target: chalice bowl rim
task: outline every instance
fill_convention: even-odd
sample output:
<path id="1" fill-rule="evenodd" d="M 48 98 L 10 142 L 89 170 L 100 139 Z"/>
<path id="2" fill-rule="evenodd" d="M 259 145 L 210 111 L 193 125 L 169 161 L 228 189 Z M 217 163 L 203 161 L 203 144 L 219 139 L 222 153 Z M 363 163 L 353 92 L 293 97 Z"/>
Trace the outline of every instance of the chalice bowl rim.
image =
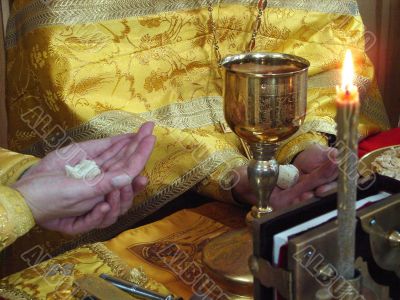
<path id="1" fill-rule="evenodd" d="M 309 61 L 302 57 L 291 54 L 276 52 L 246 52 L 237 54 L 229 55 L 225 57 L 221 60 L 221 66 L 225 71 L 235 73 L 241 75 L 247 76 L 262 77 L 278 77 L 291 76 L 307 71 L 311 65 Z M 259 64 L 260 60 L 267 62 L 267 59 L 274 61 L 286 61 L 290 62 L 295 63 L 298 70 L 285 72 L 285 71 L 276 73 L 270 72 L 267 73 L 263 72 L 253 72 L 246 70 L 234 70 L 231 68 L 235 63 L 240 64 L 251 63 L 253 62 Z M 261 65 L 269 65 L 267 64 L 261 63 Z"/>

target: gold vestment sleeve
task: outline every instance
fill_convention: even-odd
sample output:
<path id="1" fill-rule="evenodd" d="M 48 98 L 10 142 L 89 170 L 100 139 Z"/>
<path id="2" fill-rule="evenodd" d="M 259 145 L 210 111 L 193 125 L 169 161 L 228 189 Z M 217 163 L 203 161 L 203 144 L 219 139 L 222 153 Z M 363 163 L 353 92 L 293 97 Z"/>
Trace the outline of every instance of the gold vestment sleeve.
<path id="1" fill-rule="evenodd" d="M 18 179 L 26 170 L 39 161 L 39 159 L 29 155 L 25 155 L 17 153 L 1 148 L 0 149 L 0 184 L 9 185 L 13 183 L 18 180 Z"/>
<path id="2" fill-rule="evenodd" d="M 19 192 L 11 188 L 4 186 L 0 186 L 0 251 L 15 241 L 19 237 L 28 232 L 35 224 L 35 222 L 30 209 L 22 196 Z"/>

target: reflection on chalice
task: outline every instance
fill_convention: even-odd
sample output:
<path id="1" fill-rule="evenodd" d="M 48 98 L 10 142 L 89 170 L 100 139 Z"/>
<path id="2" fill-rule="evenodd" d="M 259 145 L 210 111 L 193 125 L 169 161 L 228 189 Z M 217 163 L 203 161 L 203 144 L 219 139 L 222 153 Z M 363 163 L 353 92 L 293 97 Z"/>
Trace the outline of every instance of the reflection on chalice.
<path id="1" fill-rule="evenodd" d="M 307 74 L 309 62 L 302 58 L 290 55 L 275 53 L 247 53 L 226 57 L 222 62 L 224 77 L 224 106 L 225 118 L 229 126 L 237 135 L 248 143 L 253 157 L 248 166 L 248 179 L 257 197 L 257 206 L 253 207 L 247 218 L 248 223 L 257 218 L 261 218 L 269 214 L 273 210 L 269 202 L 270 195 L 277 182 L 279 167 L 274 155 L 280 141 L 284 140 L 296 133 L 304 119 L 306 109 L 307 87 Z M 252 298 L 253 277 L 248 266 L 248 259 L 252 253 L 252 235 L 250 229 L 228 232 L 210 241 L 203 250 L 203 262 L 209 274 L 224 291 L 229 294 L 230 299 L 241 299 Z"/>

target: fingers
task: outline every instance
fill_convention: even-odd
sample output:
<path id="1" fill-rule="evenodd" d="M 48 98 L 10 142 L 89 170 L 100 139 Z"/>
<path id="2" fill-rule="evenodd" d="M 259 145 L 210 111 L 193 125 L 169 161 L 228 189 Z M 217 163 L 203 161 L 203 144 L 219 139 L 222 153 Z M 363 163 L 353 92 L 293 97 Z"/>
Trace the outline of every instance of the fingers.
<path id="1" fill-rule="evenodd" d="M 144 137 L 145 136 L 151 135 L 154 129 L 155 125 L 153 122 L 147 122 L 143 124 L 139 130 L 139 132 L 141 131 Z"/>
<path id="2" fill-rule="evenodd" d="M 328 160 L 335 161 L 336 153 L 336 149 L 320 145 L 312 145 L 298 155 L 293 164 L 302 172 L 308 174 L 312 172 L 328 161 Z"/>
<path id="3" fill-rule="evenodd" d="M 338 177 L 338 168 L 336 163 L 337 149 L 319 146 L 315 146 L 310 149 L 308 155 L 312 155 L 307 158 L 309 164 L 305 165 L 311 167 L 308 174 L 307 172 L 300 175 L 300 179 L 297 184 L 290 188 L 285 190 L 281 190 L 275 187 L 270 199 L 271 205 L 276 209 L 281 209 L 301 202 L 310 200 L 316 196 L 320 196 L 322 192 L 323 192 L 334 187 L 335 183 L 331 183 Z M 251 191 L 246 192 L 253 195 L 253 203 L 255 200 L 255 194 Z"/>
<path id="4" fill-rule="evenodd" d="M 154 127 L 154 123 L 150 122 L 146 122 L 148 123 L 143 124 L 135 136 L 130 140 L 129 144 L 125 145 L 118 153 L 108 160 L 102 165 L 103 171 L 114 170 L 124 164 L 126 160 L 131 154 L 135 152 L 136 149 L 143 139 L 149 136 L 152 132 Z"/>
<path id="5" fill-rule="evenodd" d="M 124 160 L 117 163 L 110 168 L 111 172 L 109 171 L 104 173 L 104 177 L 107 177 L 100 184 L 100 191 L 105 194 L 109 192 L 114 188 L 121 188 L 132 183 L 133 179 L 137 177 L 142 171 L 152 152 L 155 142 L 155 136 L 147 136 L 142 140 L 133 153 Z M 120 174 L 110 182 L 109 181 L 111 174 Z"/>
<path id="6" fill-rule="evenodd" d="M 287 207 L 292 204 L 296 197 L 293 196 L 289 197 L 289 194 L 283 190 L 278 187 L 275 187 L 272 193 L 271 192 L 270 203 L 274 210 L 279 210 L 284 208 Z"/>
<path id="7" fill-rule="evenodd" d="M 276 190 L 271 197 L 271 203 L 273 203 L 274 208 L 278 209 L 286 207 L 290 205 L 298 203 L 302 201 L 306 201 L 314 197 L 314 190 L 322 186 L 326 185 L 330 183 L 337 178 L 338 174 L 338 170 L 337 165 L 333 162 L 327 161 L 318 168 L 309 174 L 305 174 L 301 175 L 298 183 L 291 188 L 282 191 Z"/>
<path id="8" fill-rule="evenodd" d="M 301 200 L 302 202 L 301 197 L 297 197 L 293 199 L 290 204 L 293 205 L 295 205 L 301 202 Z"/>
<path id="9" fill-rule="evenodd" d="M 132 189 L 133 183 L 131 184 L 126 186 L 121 189 L 120 190 L 120 200 L 121 204 L 120 209 L 121 207 L 120 214 L 123 214 L 125 211 L 125 209 L 128 205 L 128 210 L 132 203 L 134 197 L 133 194 L 133 187 Z M 135 180 L 132 182 L 135 182 L 136 178 Z"/>
<path id="10" fill-rule="evenodd" d="M 125 214 L 132 206 L 133 200 L 138 194 L 142 192 L 147 185 L 148 184 L 148 180 L 146 177 L 142 176 L 137 176 L 139 177 L 136 177 L 132 184 L 131 188 L 132 194 L 130 195 L 124 195 L 124 189 L 121 190 L 121 215 Z"/>
<path id="11" fill-rule="evenodd" d="M 112 137 L 71 144 L 67 146 L 56 150 L 47 155 L 41 162 L 40 168 L 36 168 L 35 171 L 44 171 L 62 167 L 66 164 L 74 165 L 78 163 L 83 159 L 94 159 L 108 150 L 116 144 L 124 144 L 130 141 L 136 134 L 134 133 L 129 133 Z M 106 154 L 102 157 L 96 160 L 96 162 L 102 164 L 105 160 L 110 158 L 114 153 Z M 153 123 L 149 122 L 144 124 L 144 132 L 149 132 L 153 125 Z"/>
<path id="12" fill-rule="evenodd" d="M 147 185 L 148 183 L 148 178 L 144 176 L 139 176 L 133 181 L 132 186 L 133 192 L 134 196 L 135 196 L 142 192 Z"/>
<path id="13" fill-rule="evenodd" d="M 110 193 L 107 198 L 107 202 L 98 203 L 93 209 L 93 210 L 84 216 L 72 218 L 66 218 L 63 223 L 64 223 L 61 230 L 68 234 L 77 234 L 90 231 L 96 228 L 105 228 L 115 223 L 120 215 L 126 213 L 132 205 L 133 196 L 141 192 L 148 182 L 146 177 L 139 176 L 132 184 L 132 188 L 134 191 L 131 197 L 122 197 L 119 190 L 115 190 Z"/>
<path id="14" fill-rule="evenodd" d="M 338 174 L 338 169 L 336 165 L 330 161 L 328 161 L 310 174 L 303 175 L 301 179 L 293 188 L 293 190 L 297 196 L 299 196 L 306 192 L 312 191 L 317 188 L 323 185 L 331 182 L 337 178 Z"/>
<path id="15" fill-rule="evenodd" d="M 128 144 L 130 143 L 131 139 L 134 135 L 130 135 L 130 138 L 126 138 L 118 141 L 112 145 L 112 146 L 105 150 L 98 156 L 94 158 L 95 161 L 98 166 L 102 167 L 105 162 L 111 159 L 123 148 Z"/>
<path id="16" fill-rule="evenodd" d="M 317 197 L 321 197 L 322 198 L 332 194 L 336 192 L 337 191 L 337 187 L 338 185 L 336 181 L 329 183 L 319 187 L 316 189 L 315 193 Z"/>
<path id="17" fill-rule="evenodd" d="M 33 183 L 29 185 L 28 192 L 33 193 L 33 197 L 26 197 L 27 199 L 31 198 L 40 199 L 43 193 L 42 189 L 37 188 L 42 185 L 48 187 L 47 192 L 49 197 L 60 198 L 63 202 L 59 204 L 78 211 L 86 211 L 92 208 L 102 199 L 101 197 L 115 190 L 128 186 L 125 191 L 124 199 L 129 197 L 131 201 L 135 193 L 129 191 L 126 193 L 134 178 L 138 176 L 143 169 L 149 157 L 155 142 L 155 138 L 151 136 L 145 138 L 138 147 L 136 152 L 131 155 L 128 159 L 128 163 L 125 162 L 118 170 L 103 173 L 95 178 L 82 180 L 72 178 L 62 175 L 44 176 L 36 178 Z"/>
<path id="18" fill-rule="evenodd" d="M 330 147 L 332 148 L 329 148 L 329 150 L 325 152 L 327 157 L 327 159 L 329 159 L 331 161 L 336 163 L 337 162 L 338 154 L 339 154 L 338 149 L 334 148 Z"/>
<path id="19" fill-rule="evenodd" d="M 64 188 L 60 196 L 67 198 L 76 203 L 78 203 L 82 200 L 105 195 L 115 190 L 123 187 L 132 183 L 133 178 L 127 174 L 124 170 L 120 170 L 115 172 L 105 172 L 93 179 L 81 180 L 82 179 L 64 178 L 63 183 Z"/>
<path id="20" fill-rule="evenodd" d="M 104 218 L 111 209 L 110 205 L 105 202 L 101 202 L 96 205 L 90 212 L 83 216 L 77 217 L 66 218 L 61 220 L 59 228 L 52 228 L 55 230 L 69 234 L 74 235 L 91 231 L 92 230 L 101 226 Z M 50 224 L 45 227 L 52 229 Z"/>
<path id="21" fill-rule="evenodd" d="M 131 139 L 135 134 L 133 133 L 130 133 L 121 135 L 102 139 L 91 140 L 79 143 L 75 143 L 65 147 L 57 150 L 51 153 L 51 155 L 55 155 L 60 159 L 64 158 L 69 164 L 73 165 L 79 163 L 80 160 L 85 159 L 91 159 L 96 157 L 114 145 L 114 144 L 122 142 L 122 141 Z"/>
<path id="22" fill-rule="evenodd" d="M 319 185 L 322 185 L 333 181 L 337 178 L 339 173 L 339 169 L 336 163 L 331 161 L 328 161 L 323 165 L 319 168 L 316 171 L 313 175 L 314 179 L 319 179 Z"/>
<path id="23" fill-rule="evenodd" d="M 120 190 L 116 190 L 112 192 L 107 196 L 107 202 L 110 206 L 111 207 L 110 211 L 106 214 L 100 226 L 100 228 L 105 228 L 115 223 L 117 220 L 120 214 Z"/>
<path id="24" fill-rule="evenodd" d="M 133 178 L 139 175 L 142 171 L 144 168 L 151 154 L 154 147 L 155 143 L 156 140 L 154 136 L 147 136 L 147 137 L 143 139 L 136 149 L 135 152 L 131 153 L 131 154 L 127 161 L 128 165 L 127 171 L 128 175 L 132 177 Z"/>
<path id="25" fill-rule="evenodd" d="M 142 145 L 143 148 L 143 141 L 150 138 L 154 139 L 156 138 L 152 136 L 153 127 L 154 129 L 154 124 L 152 123 L 145 123 L 139 130 L 133 141 L 127 148 L 125 153 L 125 157 L 129 157 L 137 152 L 141 152 L 139 151 L 136 150 Z M 150 149 L 150 153 L 151 151 L 153 149 Z"/>
<path id="26" fill-rule="evenodd" d="M 306 192 L 301 195 L 299 199 L 300 199 L 300 202 L 302 202 L 310 200 L 315 197 L 315 196 L 314 192 L 308 191 L 310 192 Z"/>

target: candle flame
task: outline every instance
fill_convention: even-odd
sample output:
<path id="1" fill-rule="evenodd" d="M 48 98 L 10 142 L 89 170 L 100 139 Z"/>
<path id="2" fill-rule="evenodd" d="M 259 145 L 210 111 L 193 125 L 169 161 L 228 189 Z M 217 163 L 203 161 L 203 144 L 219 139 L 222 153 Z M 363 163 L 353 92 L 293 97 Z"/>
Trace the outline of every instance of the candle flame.
<path id="1" fill-rule="evenodd" d="M 351 51 L 347 50 L 343 66 L 342 75 L 342 90 L 347 91 L 354 87 L 353 83 L 354 81 L 355 73 L 354 69 L 354 65 Z"/>

